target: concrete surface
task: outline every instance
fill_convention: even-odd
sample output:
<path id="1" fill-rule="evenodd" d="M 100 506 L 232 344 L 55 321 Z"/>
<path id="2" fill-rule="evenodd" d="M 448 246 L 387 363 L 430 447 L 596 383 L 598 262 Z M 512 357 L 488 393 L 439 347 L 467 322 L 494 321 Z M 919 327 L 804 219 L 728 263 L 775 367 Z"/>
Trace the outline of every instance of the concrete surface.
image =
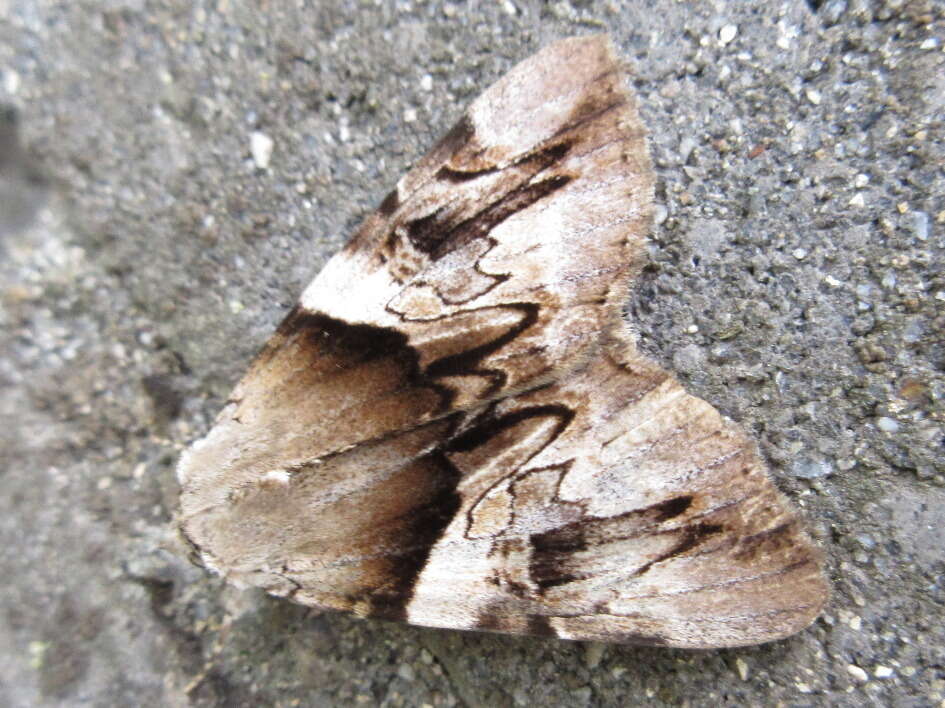
<path id="1" fill-rule="evenodd" d="M 52 1 L 0 0 L 0 576 L 0 703 L 7 706 L 220 706 L 945 705 L 945 543 L 945 421 L 945 142 L 945 10 L 940 2 L 889 0 L 749 2 L 450 2 Z M 458 634 L 316 613 L 263 596 L 236 592 L 163 549 L 177 491 L 172 467 L 180 448 L 204 430 L 239 373 L 308 281 L 363 216 L 481 89 L 542 44 L 560 36 L 607 30 L 633 63 L 660 178 L 652 263 L 628 307 L 653 355 L 677 370 L 690 388 L 757 433 L 780 487 L 803 508 L 828 554 L 835 595 L 823 619 L 794 639 L 756 648 L 700 653 Z"/>

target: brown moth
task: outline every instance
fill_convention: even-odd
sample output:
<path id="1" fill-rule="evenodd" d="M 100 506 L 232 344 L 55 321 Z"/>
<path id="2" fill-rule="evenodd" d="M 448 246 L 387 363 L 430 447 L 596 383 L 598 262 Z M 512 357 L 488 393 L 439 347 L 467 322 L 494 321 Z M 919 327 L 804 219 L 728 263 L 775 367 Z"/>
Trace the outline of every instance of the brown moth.
<path id="1" fill-rule="evenodd" d="M 654 180 L 643 125 L 609 38 L 594 36 L 558 41 L 520 64 L 476 100 L 456 125 L 399 183 L 313 281 L 241 380 L 209 433 L 184 453 L 177 472 L 182 486 L 180 527 L 204 565 L 242 586 L 256 586 L 306 605 L 437 627 L 696 648 L 748 645 L 786 637 L 813 622 L 828 596 L 819 552 L 767 475 L 754 443 L 709 404 L 686 393 L 672 375 L 641 355 L 621 311 L 640 268 L 651 216 Z"/>

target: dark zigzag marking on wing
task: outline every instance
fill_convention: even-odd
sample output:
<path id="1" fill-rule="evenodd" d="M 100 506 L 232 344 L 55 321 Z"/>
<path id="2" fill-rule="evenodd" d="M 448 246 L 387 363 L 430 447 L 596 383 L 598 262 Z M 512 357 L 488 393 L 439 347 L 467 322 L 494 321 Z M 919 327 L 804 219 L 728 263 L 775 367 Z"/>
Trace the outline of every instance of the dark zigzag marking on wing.
<path id="1" fill-rule="evenodd" d="M 689 495 L 667 500 L 651 507 L 633 510 L 616 516 L 591 517 L 530 537 L 536 552 L 531 565 L 538 567 L 538 576 L 533 571 L 533 578 L 542 589 L 588 578 L 592 575 L 561 572 L 568 564 L 568 557 L 590 547 L 650 535 L 662 535 L 683 532 L 683 537 L 673 548 L 634 571 L 634 577 L 644 574 L 654 565 L 680 555 L 698 546 L 707 538 L 725 532 L 725 525 L 700 521 L 711 517 L 726 509 L 739 506 L 770 491 L 764 485 L 737 499 L 728 501 L 689 517 L 685 526 L 656 529 L 657 525 L 686 511 L 693 498 Z M 798 530 L 801 524 L 796 517 L 790 516 L 786 522 L 747 536 L 736 536 L 729 539 L 730 543 L 695 554 L 700 555 L 717 553 L 732 547 L 747 546 L 736 554 L 735 559 L 743 559 L 759 552 L 761 544 Z M 629 533 L 605 535 L 590 542 L 587 536 L 598 526 L 603 530 L 619 521 L 670 503 L 674 504 L 666 509 L 672 514 L 633 530 Z M 799 563 L 814 562 L 809 557 Z"/>
<path id="2" fill-rule="evenodd" d="M 408 238 L 415 248 L 429 255 L 434 261 L 472 239 L 484 237 L 499 223 L 567 184 L 574 178 L 568 175 L 556 175 L 538 182 L 529 183 L 535 176 L 564 161 L 574 144 L 568 141 L 554 142 L 555 138 L 578 128 L 586 123 L 627 104 L 626 95 L 603 107 L 594 110 L 565 126 L 538 146 L 508 165 L 467 172 L 441 167 L 434 177 L 454 184 L 469 181 L 482 175 L 508 171 L 525 166 L 528 172 L 516 181 L 517 185 L 470 217 L 451 227 L 442 221 L 442 209 L 407 223 Z M 629 135 L 619 134 L 617 138 L 598 143 L 574 156 L 576 163 L 596 151 L 614 143 L 630 141 Z M 595 97 L 592 93 L 587 99 L 592 104 Z M 574 113 L 579 113 L 585 104 L 581 104 Z M 393 228 L 388 239 L 393 238 Z"/>
<path id="3" fill-rule="evenodd" d="M 544 404 L 515 410 L 498 417 L 493 417 L 494 405 L 481 416 L 471 429 L 462 434 L 449 444 L 447 452 L 468 452 L 483 445 L 502 432 L 526 420 L 547 417 L 558 421 L 543 444 L 535 450 L 515 468 L 510 470 L 492 485 L 480 494 L 469 506 L 467 511 L 466 528 L 463 534 L 465 538 L 469 538 L 468 531 L 473 524 L 472 514 L 476 507 L 495 486 L 510 478 L 526 474 L 523 470 L 531 460 L 554 443 L 575 418 L 575 412 L 566 406 L 558 404 Z M 559 465 L 568 465 L 571 461 L 565 461 Z"/>
<path id="4" fill-rule="evenodd" d="M 629 105 L 629 98 L 625 91 L 618 90 L 617 98 L 605 104 L 593 100 L 597 97 L 597 92 L 587 90 L 605 77 L 619 73 L 616 68 L 602 73 L 563 96 L 571 96 L 584 91 L 588 99 L 578 104 L 563 124 L 552 134 L 507 164 L 495 164 L 484 168 L 465 170 L 443 166 L 433 175 L 433 179 L 440 179 L 454 183 L 468 181 L 482 175 L 491 174 L 522 164 L 549 149 L 549 144 L 559 137 L 601 117 L 614 110 Z M 465 145 L 470 143 L 475 136 L 475 130 L 468 115 L 463 116 L 457 124 L 448 134 L 449 140 L 440 141 L 455 146 L 452 155 Z M 489 148 L 485 147 L 471 154 L 472 161 L 481 158 Z M 432 179 L 423 183 L 428 184 Z"/>
<path id="5" fill-rule="evenodd" d="M 451 227 L 442 207 L 407 223 L 407 238 L 416 249 L 429 255 L 434 261 L 472 239 L 486 236 L 497 224 L 568 183 L 574 177 L 567 175 L 556 175 L 536 183 L 529 183 L 536 175 L 563 161 L 574 143 L 568 142 L 553 142 L 556 138 L 627 104 L 629 99 L 624 95 L 600 108 L 595 103 L 596 95 L 592 93 L 573 112 L 580 117 L 564 126 L 538 146 L 508 165 L 464 172 L 444 166 L 437 171 L 433 178 L 456 184 L 471 180 L 478 176 L 510 170 L 527 165 L 530 172 L 514 180 L 517 185 L 474 215 Z M 631 141 L 634 135 L 615 127 L 617 138 L 597 143 L 589 150 L 582 151 L 578 158 L 611 144 Z M 407 200 L 402 200 L 393 191 L 382 202 L 381 215 L 390 216 Z M 398 237 L 397 224 L 391 224 L 384 248 L 395 253 Z M 475 137 L 465 117 L 452 131 L 468 140 Z M 391 272 L 392 276 L 400 281 L 401 277 Z M 462 143 L 454 142 L 457 151 Z M 382 254 L 382 260 L 386 262 L 387 257 Z"/>
<path id="6" fill-rule="evenodd" d="M 448 153 L 444 161 L 457 152 L 459 148 L 471 141 L 475 134 L 475 127 L 467 110 L 453 127 L 428 151 L 427 156 L 442 153 Z M 619 68 L 612 68 L 600 73 L 584 83 L 577 86 L 571 91 L 557 95 L 556 98 L 563 100 L 580 93 L 589 92 L 589 88 L 611 75 L 618 75 L 620 79 L 624 79 L 624 71 Z M 408 194 L 400 196 L 400 203 L 404 204 L 410 200 L 414 194 L 430 184 L 437 177 L 435 172 L 428 179 L 417 183 L 415 189 Z M 571 122 L 564 125 L 556 133 L 545 140 L 546 142 L 568 130 L 572 130 L 580 124 Z M 630 101 L 622 80 L 618 80 L 617 84 L 618 92 L 624 100 L 624 105 Z M 483 149 L 473 155 L 480 157 L 483 153 Z M 588 120 L 597 116 L 588 116 Z M 628 133 L 635 137 L 637 133 Z"/>
<path id="7" fill-rule="evenodd" d="M 487 400 L 493 397 L 507 382 L 507 372 L 496 368 L 478 368 L 484 359 L 516 338 L 537 321 L 540 308 L 536 303 L 510 303 L 497 306 L 491 309 L 517 310 L 523 314 L 519 322 L 509 327 L 506 332 L 485 343 L 460 353 L 445 356 L 430 363 L 425 370 L 425 376 L 431 380 L 446 377 L 468 376 L 473 375 L 491 379 L 491 384 L 479 398 Z"/>
<path id="8" fill-rule="evenodd" d="M 541 539 L 556 532 L 532 536 L 532 541 L 535 551 L 530 564 L 530 575 L 542 593 L 548 589 L 593 577 L 591 573 L 576 573 L 564 570 L 570 565 L 570 556 L 577 552 L 587 549 L 587 545 L 576 545 L 572 548 L 564 547 L 560 552 L 554 544 L 548 545 Z M 631 575 L 635 577 L 645 574 L 654 565 L 680 555 L 702 543 L 705 539 L 723 532 L 725 528 L 722 524 L 700 524 L 684 527 L 681 537 L 673 547 L 637 568 Z M 558 558 L 559 552 L 565 554 Z M 680 530 L 673 528 L 673 533 Z"/>
<path id="9" fill-rule="evenodd" d="M 471 241 L 487 237 L 495 227 L 514 215 L 562 188 L 574 178 L 569 175 L 554 175 L 546 179 L 517 186 L 502 195 L 471 216 L 454 224 L 444 217 L 442 208 L 426 216 L 413 220 L 406 225 L 408 239 L 412 245 L 435 261 Z"/>
<path id="10" fill-rule="evenodd" d="M 588 549 L 590 545 L 598 545 L 645 535 L 645 530 L 685 513 L 691 506 L 693 499 L 692 495 L 681 495 L 644 508 L 632 510 L 618 515 L 603 517 L 590 516 L 549 531 L 531 535 L 529 540 L 533 548 L 533 554 L 530 565 L 530 575 L 541 590 L 570 582 L 581 578 L 569 572 L 564 572 L 574 554 Z M 696 534 L 692 533 L 693 538 L 684 537 L 667 553 L 666 557 L 683 552 L 695 545 Z M 624 521 L 637 522 L 637 527 L 622 535 L 606 535 L 607 528 L 620 525 Z M 647 571 L 656 559 L 638 570 L 638 574 Z M 679 529 L 661 531 L 661 533 L 675 532 Z M 603 531 L 604 537 L 597 538 Z"/>
<path id="11" fill-rule="evenodd" d="M 546 141 L 522 155 L 511 163 L 501 166 L 497 165 L 476 170 L 462 171 L 444 165 L 434 174 L 434 179 L 454 184 L 465 182 L 490 174 L 494 174 L 518 167 L 527 167 L 532 169 L 524 181 L 543 171 L 549 167 L 559 162 L 570 150 L 572 144 L 566 141 L 550 144 Z"/>
<path id="12" fill-rule="evenodd" d="M 455 244 L 449 237 L 449 232 L 439 238 L 440 243 L 451 243 L 451 250 L 476 237 L 487 238 L 490 242 L 489 246 L 474 264 L 475 271 L 494 280 L 485 290 L 480 291 L 466 299 L 450 300 L 437 291 L 440 300 L 446 304 L 465 304 L 483 296 L 510 278 L 511 274 L 489 273 L 481 269 L 480 263 L 498 243 L 487 235 L 498 225 L 514 214 L 538 203 L 547 194 L 539 194 L 558 176 L 538 183 L 521 186 L 491 203 L 475 215 L 464 220 L 451 229 L 455 231 L 461 228 L 476 229 L 488 229 L 483 232 L 461 237 Z M 576 241 L 591 233 L 623 223 L 632 223 L 637 218 L 616 218 L 573 233 Z M 601 189 L 627 180 L 626 175 L 617 175 L 605 182 L 594 181 L 585 188 L 578 190 L 575 194 L 591 194 Z M 433 223 L 441 213 L 441 208 L 426 216 L 409 223 L 408 230 L 419 225 L 434 232 Z M 572 156 L 577 162 L 617 142 L 622 142 L 626 140 L 613 140 L 595 145 L 592 149 L 580 152 Z M 413 318 L 405 317 L 390 307 L 389 303 L 384 306 L 386 311 L 404 321 L 437 321 L 438 318 Z M 535 193 L 520 195 L 521 206 L 514 206 L 506 203 L 516 191 L 526 191 L 535 189 Z M 428 285 L 436 290 L 435 285 L 420 277 L 409 282 L 413 286 Z M 554 160 L 547 161 L 532 177 L 552 165 L 560 157 L 553 153 L 549 153 Z M 388 237 L 388 247 L 392 248 L 393 243 L 396 238 L 396 227 L 391 227 Z M 570 145 L 562 143 L 550 146 L 547 151 L 562 148 L 566 154 Z M 549 283 L 526 289 L 522 293 L 540 289 L 547 289 Z M 618 268 L 600 269 L 592 274 L 594 275 L 611 270 L 626 269 L 622 266 Z M 529 153 L 521 161 L 533 159 L 536 153 Z M 450 228 L 447 223 L 440 223 L 443 230 Z M 553 192 L 565 184 L 553 186 Z M 591 276 L 590 274 L 580 276 L 580 280 Z M 386 200 L 396 196 L 393 192 Z M 509 213 L 503 213 L 502 205 Z M 382 260 L 386 262 L 388 257 L 384 256 Z M 546 154 L 539 151 L 539 155 Z"/>

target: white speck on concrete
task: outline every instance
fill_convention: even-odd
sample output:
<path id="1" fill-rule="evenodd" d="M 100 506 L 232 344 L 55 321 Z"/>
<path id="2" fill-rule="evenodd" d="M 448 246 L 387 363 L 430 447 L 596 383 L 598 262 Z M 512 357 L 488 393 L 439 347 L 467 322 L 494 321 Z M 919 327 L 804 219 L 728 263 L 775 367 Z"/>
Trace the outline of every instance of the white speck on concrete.
<path id="1" fill-rule="evenodd" d="M 668 217 L 668 211 L 665 205 L 657 204 L 654 208 L 654 223 L 657 225 L 663 224 Z"/>
<path id="2" fill-rule="evenodd" d="M 12 70 L 6 70 L 3 74 L 3 85 L 4 89 L 8 94 L 13 95 L 18 92 L 20 85 L 20 79 L 19 74 Z"/>
<path id="3" fill-rule="evenodd" d="M 787 24 L 782 21 L 778 21 L 778 38 L 776 41 L 776 45 L 781 49 L 789 49 L 794 39 L 796 39 L 798 35 L 798 29 L 796 26 Z"/>
<path id="4" fill-rule="evenodd" d="M 921 211 L 916 211 L 911 214 L 913 232 L 918 240 L 925 241 L 928 239 L 930 230 L 930 219 L 928 213 Z"/>
<path id="5" fill-rule="evenodd" d="M 829 461 L 823 460 L 812 460 L 801 458 L 794 459 L 790 466 L 791 474 L 797 477 L 805 479 L 816 479 L 826 477 L 833 473 L 833 466 Z"/>
<path id="6" fill-rule="evenodd" d="M 274 146 L 274 141 L 267 135 L 258 131 L 254 131 L 250 137 L 250 149 L 253 161 L 255 165 L 258 169 L 265 169 L 269 166 Z"/>
<path id="7" fill-rule="evenodd" d="M 848 673 L 857 681 L 864 682 L 868 680 L 868 675 L 865 670 L 858 666 L 854 664 L 849 664 L 847 668 Z"/>
<path id="8" fill-rule="evenodd" d="M 878 418 L 876 423 L 878 428 L 882 431 L 888 433 L 896 433 L 899 429 L 899 423 L 893 419 L 885 416 Z"/>
<path id="9" fill-rule="evenodd" d="M 719 41 L 721 46 L 725 46 L 735 39 L 738 32 L 737 26 L 733 24 L 727 24 L 720 29 L 719 34 Z"/>

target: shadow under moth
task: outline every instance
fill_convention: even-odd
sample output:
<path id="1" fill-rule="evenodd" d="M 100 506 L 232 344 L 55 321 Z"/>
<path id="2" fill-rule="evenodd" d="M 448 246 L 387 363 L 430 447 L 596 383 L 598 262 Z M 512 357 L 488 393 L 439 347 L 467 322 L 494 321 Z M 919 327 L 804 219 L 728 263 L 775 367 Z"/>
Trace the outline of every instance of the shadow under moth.
<path id="1" fill-rule="evenodd" d="M 644 128 L 609 38 L 595 36 L 560 40 L 520 64 L 473 102 L 457 124 L 411 169 L 311 283 L 241 379 L 209 433 L 182 456 L 178 470 L 182 490 L 179 528 L 205 566 L 240 586 L 255 586 L 306 605 L 436 627 L 692 648 L 739 646 L 783 638 L 811 624 L 828 598 L 821 554 L 770 479 L 753 441 L 706 402 L 686 393 L 674 377 L 641 354 L 622 312 L 630 285 L 642 267 L 655 183 Z"/>

